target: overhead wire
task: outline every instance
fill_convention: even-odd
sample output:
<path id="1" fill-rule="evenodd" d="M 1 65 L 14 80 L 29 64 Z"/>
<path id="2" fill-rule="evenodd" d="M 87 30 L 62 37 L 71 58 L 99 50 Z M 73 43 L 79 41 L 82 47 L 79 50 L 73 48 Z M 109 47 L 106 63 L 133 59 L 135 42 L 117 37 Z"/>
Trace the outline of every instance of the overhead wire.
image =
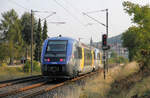
<path id="1" fill-rule="evenodd" d="M 7 0 L 10 2 L 14 4 L 23 9 L 30 11 L 32 9 L 29 9 L 16 2 L 12 0 Z"/>
<path id="2" fill-rule="evenodd" d="M 75 16 L 67 9 L 57 1 L 56 0 L 52 0 L 56 2 L 56 4 L 63 8 L 68 14 L 69 14 L 76 20 L 80 23 L 82 24 L 79 19 Z"/>
<path id="3" fill-rule="evenodd" d="M 61 4 L 57 1 L 55 0 L 53 0 L 55 3 L 61 7 L 71 16 L 81 25 L 85 28 L 84 24 L 78 19 L 79 18 L 74 15 L 67 9 Z M 85 30 L 89 32 L 86 28 Z"/>
<path id="4" fill-rule="evenodd" d="M 55 12 L 54 12 L 50 14 L 49 15 L 42 19 L 41 20 L 41 21 L 45 20 L 51 16 L 57 13 Z"/>
<path id="5" fill-rule="evenodd" d="M 77 13 L 81 12 L 80 15 L 82 12 L 81 11 L 68 1 L 66 0 L 62 0 L 64 1 L 70 5 L 71 5 L 71 6 Z M 94 28 L 94 31 L 97 32 L 97 30 L 98 29 Z M 84 20 L 86 19 L 84 18 L 83 18 Z M 88 21 L 87 24 L 89 24 Z M 88 26 L 87 28 L 89 29 Z M 85 24 L 85 26 L 86 26 L 86 25 Z"/>
<path id="6" fill-rule="evenodd" d="M 29 12 L 32 10 L 28 8 L 27 8 L 16 2 L 12 0 L 7 0 L 10 2 L 23 9 Z M 56 12 L 52 12 L 51 14 L 49 11 L 40 11 L 34 10 L 35 12 L 42 13 L 50 13 L 49 15 L 42 19 L 40 20 L 42 21 L 48 18 L 54 14 L 56 14 Z M 39 16 L 36 18 L 38 18 L 42 17 L 36 14 L 33 15 Z"/>

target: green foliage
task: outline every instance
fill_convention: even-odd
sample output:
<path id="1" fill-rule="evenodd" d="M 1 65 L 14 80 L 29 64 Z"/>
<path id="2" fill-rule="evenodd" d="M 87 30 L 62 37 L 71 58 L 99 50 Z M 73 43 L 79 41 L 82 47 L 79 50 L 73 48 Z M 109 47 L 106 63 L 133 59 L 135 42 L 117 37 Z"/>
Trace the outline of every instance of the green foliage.
<path id="1" fill-rule="evenodd" d="M 41 55 L 42 45 L 42 31 L 41 33 L 42 30 L 41 25 L 41 21 L 39 18 L 38 26 L 35 39 L 36 39 L 35 42 L 36 42 L 35 45 L 34 57 L 34 61 L 35 60 L 40 62 Z"/>
<path id="2" fill-rule="evenodd" d="M 48 33 L 47 28 L 47 23 L 45 19 L 43 28 L 42 39 L 43 41 L 48 38 L 47 31 Z"/>
<path id="3" fill-rule="evenodd" d="M 31 17 L 30 13 L 25 12 L 22 16 L 21 18 L 22 32 L 22 36 L 23 40 L 27 43 L 25 44 L 29 44 L 27 45 L 31 44 L 31 38 L 30 40 L 31 36 Z"/>
<path id="4" fill-rule="evenodd" d="M 119 55 L 118 60 L 117 62 L 122 63 L 127 63 L 128 61 L 128 59 L 121 56 L 120 57 Z"/>
<path id="5" fill-rule="evenodd" d="M 31 61 L 27 60 L 23 68 L 24 70 L 24 72 L 30 72 L 31 70 Z M 36 61 L 33 61 L 33 71 L 40 72 L 41 68 L 40 67 L 40 63 Z"/>
<path id="6" fill-rule="evenodd" d="M 117 53 L 115 53 L 114 50 L 111 54 L 111 58 L 116 58 L 117 57 Z"/>
<path id="7" fill-rule="evenodd" d="M 124 47 L 127 47 L 129 51 L 129 59 L 130 61 L 134 60 L 134 57 L 137 51 L 140 47 L 139 47 L 142 43 L 144 38 L 142 38 L 143 36 L 140 32 L 142 31 L 137 27 L 133 26 L 131 27 L 126 31 L 124 32 L 122 37 L 123 41 L 123 43 L 122 43 Z"/>
<path id="8" fill-rule="evenodd" d="M 22 31 L 22 37 L 26 44 L 29 45 L 31 44 L 31 14 L 27 12 L 26 12 L 22 15 L 21 19 Z M 33 18 L 33 25 L 34 23 L 33 30 L 34 36 L 35 38 L 35 34 L 37 27 L 37 22 L 34 16 L 34 14 L 32 18 Z"/>
<path id="9" fill-rule="evenodd" d="M 127 1 L 123 3 L 124 9 L 126 12 L 127 13 L 131 16 L 132 16 L 131 21 L 137 25 L 135 26 L 130 27 L 127 31 L 125 31 L 122 37 L 123 42 L 123 46 L 128 48 L 129 52 L 129 57 L 130 61 L 135 60 L 136 60 L 143 66 L 140 66 L 142 70 L 144 68 L 142 67 L 147 67 L 147 69 L 150 63 L 149 57 L 150 57 L 149 55 L 144 55 L 144 57 L 141 53 L 142 50 L 149 51 L 150 49 L 150 7 L 148 5 L 142 6 L 141 6 L 137 4 L 132 3 L 128 1 Z"/>
<path id="10" fill-rule="evenodd" d="M 22 31 L 22 37 L 25 43 L 23 47 L 26 47 L 24 48 L 25 54 L 25 55 L 26 60 L 29 54 L 29 52 L 28 52 L 30 47 L 29 47 L 31 44 L 31 14 L 27 12 L 26 12 L 22 15 L 21 19 Z M 33 25 L 34 23 L 33 28 L 33 35 L 35 38 L 35 34 L 37 27 L 37 23 L 35 18 L 33 14 L 32 20 L 33 18 Z M 35 39 L 34 37 L 34 41 L 35 43 Z"/>
<path id="11" fill-rule="evenodd" d="M 8 49 L 6 45 L 2 43 L 1 45 L 0 43 L 0 48 L 1 46 L 0 51 L 0 63 L 3 63 L 7 58 L 8 54 L 7 53 Z"/>
<path id="12" fill-rule="evenodd" d="M 24 70 L 24 72 L 30 72 L 31 68 L 31 62 L 28 60 L 27 60 L 23 68 Z"/>
<path id="13" fill-rule="evenodd" d="M 121 56 L 117 57 L 108 59 L 109 64 L 113 64 L 118 63 L 116 64 L 124 63 L 128 63 L 128 59 Z"/>
<path id="14" fill-rule="evenodd" d="M 21 34 L 21 26 L 20 21 L 17 14 L 14 9 L 10 9 L 12 10 L 2 13 L 2 17 L 3 19 L 1 21 L 1 29 L 3 37 L 3 43 L 5 43 L 5 44 L 8 48 L 7 47 L 7 52 L 5 52 L 6 54 L 4 55 L 7 55 L 10 59 L 10 64 L 14 63 L 13 62 L 13 58 L 17 57 L 18 56 L 23 55 L 21 53 L 17 53 L 17 51 L 21 50 L 23 42 Z"/>
<path id="15" fill-rule="evenodd" d="M 118 63 L 116 64 L 123 63 L 127 63 L 128 61 L 128 59 L 121 56 L 118 56 L 116 52 L 115 54 L 114 50 L 111 54 L 111 58 L 108 59 L 109 63 L 111 64 Z"/>
<path id="16" fill-rule="evenodd" d="M 2 63 L 1 66 L 2 67 L 7 67 L 7 64 L 6 63 Z"/>

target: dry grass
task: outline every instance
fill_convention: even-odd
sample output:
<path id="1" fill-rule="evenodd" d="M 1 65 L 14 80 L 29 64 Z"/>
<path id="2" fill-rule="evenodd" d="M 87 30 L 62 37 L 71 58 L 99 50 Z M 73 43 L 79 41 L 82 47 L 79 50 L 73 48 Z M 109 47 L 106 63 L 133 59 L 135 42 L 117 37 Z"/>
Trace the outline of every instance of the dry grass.
<path id="1" fill-rule="evenodd" d="M 115 80 L 119 80 L 128 76 L 129 75 L 130 75 L 138 71 L 139 70 L 138 66 L 136 62 L 133 62 L 126 65 L 122 66 L 117 66 L 109 70 L 109 71 L 107 75 L 106 80 L 104 80 L 103 73 L 100 74 L 97 78 L 92 81 L 91 81 L 88 83 L 87 84 L 83 90 L 83 91 L 80 96 L 80 98 L 108 98 L 106 97 L 107 95 L 107 94 L 111 88 L 111 84 L 114 83 Z"/>
<path id="2" fill-rule="evenodd" d="M 126 98 L 130 98 L 131 96 L 136 95 L 139 97 L 143 97 L 150 96 L 150 77 L 148 77 L 139 82 L 137 82 L 134 86 L 129 92 L 126 96 Z"/>
<path id="3" fill-rule="evenodd" d="M 148 71 L 145 73 L 144 71 L 144 75 L 141 71 L 136 73 L 135 72 L 137 71 L 132 70 L 134 74 L 133 74 L 126 76 L 127 77 L 116 81 L 114 82 L 116 83 L 113 83 L 112 87 L 108 95 L 108 98 L 150 98 L 147 96 L 150 96 L 150 84 L 149 86 L 150 81 L 150 77 L 148 76 L 149 72 Z M 127 67 L 130 68 L 131 70 L 131 67 Z M 145 75 L 146 73 L 148 75 Z"/>
<path id="4" fill-rule="evenodd" d="M 0 67 L 0 81 L 12 79 L 21 77 L 30 76 L 30 73 L 25 73 L 23 72 L 23 68 L 21 67 L 10 67 L 4 66 L 6 67 Z M 35 72 L 32 74 L 37 75 L 35 74 L 40 74 L 40 72 Z"/>

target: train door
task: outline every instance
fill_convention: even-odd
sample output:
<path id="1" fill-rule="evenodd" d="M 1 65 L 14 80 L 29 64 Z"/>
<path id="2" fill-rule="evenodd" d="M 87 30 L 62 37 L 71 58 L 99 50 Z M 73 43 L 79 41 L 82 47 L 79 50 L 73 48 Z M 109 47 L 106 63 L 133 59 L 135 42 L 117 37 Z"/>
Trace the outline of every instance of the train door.
<path id="1" fill-rule="evenodd" d="M 73 69 L 75 74 L 81 72 L 82 70 L 82 65 L 81 67 L 82 61 L 82 48 L 77 45 L 79 44 L 75 44 L 73 48 L 73 52 L 74 60 L 73 58 L 74 63 L 73 67 L 74 65 L 74 69 Z"/>

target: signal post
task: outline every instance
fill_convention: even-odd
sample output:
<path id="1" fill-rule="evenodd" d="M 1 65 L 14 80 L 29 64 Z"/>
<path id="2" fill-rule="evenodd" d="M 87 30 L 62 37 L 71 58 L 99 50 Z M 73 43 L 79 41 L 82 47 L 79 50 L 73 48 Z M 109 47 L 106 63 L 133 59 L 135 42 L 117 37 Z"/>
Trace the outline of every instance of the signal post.
<path id="1" fill-rule="evenodd" d="M 105 73 L 106 69 L 107 66 L 107 69 L 108 71 L 108 65 L 107 65 L 108 63 L 107 64 L 108 60 L 108 53 L 106 51 L 111 48 L 109 47 L 111 46 L 107 45 L 107 34 L 103 34 L 102 37 L 102 47 L 103 53 L 103 57 L 104 71 L 104 80 L 106 76 L 106 71 Z"/>

